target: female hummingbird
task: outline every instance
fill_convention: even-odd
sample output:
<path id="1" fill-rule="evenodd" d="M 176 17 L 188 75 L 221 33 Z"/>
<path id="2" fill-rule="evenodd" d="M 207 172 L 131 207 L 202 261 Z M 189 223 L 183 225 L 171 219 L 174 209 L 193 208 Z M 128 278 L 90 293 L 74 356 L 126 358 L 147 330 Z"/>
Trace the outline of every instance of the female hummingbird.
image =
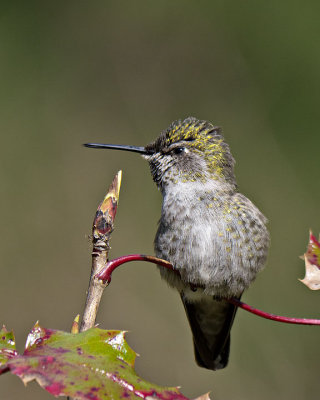
<path id="1" fill-rule="evenodd" d="M 84 144 L 88 147 L 124 150 L 138 152 L 148 161 L 153 179 L 162 193 L 163 199 L 161 216 L 154 243 L 156 256 L 169 261 L 179 273 L 159 266 L 161 275 L 170 285 L 178 290 L 182 299 L 192 332 L 196 360 L 199 366 L 213 370 L 225 368 L 228 362 L 230 346 L 230 332 L 237 308 L 225 300 L 231 297 L 240 298 L 244 290 L 248 287 L 265 264 L 269 245 L 269 235 L 266 226 L 267 220 L 254 204 L 242 194 L 238 190 L 234 173 L 234 161 L 228 145 L 225 141 L 220 128 L 208 122 L 189 117 L 172 123 L 155 141 L 144 147 L 103 144 Z"/>

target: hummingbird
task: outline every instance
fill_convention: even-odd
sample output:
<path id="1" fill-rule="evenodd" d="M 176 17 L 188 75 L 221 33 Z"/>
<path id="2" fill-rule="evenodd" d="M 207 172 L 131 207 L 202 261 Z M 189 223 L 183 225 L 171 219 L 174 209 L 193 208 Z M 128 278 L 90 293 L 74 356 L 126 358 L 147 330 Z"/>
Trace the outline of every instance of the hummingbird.
<path id="1" fill-rule="evenodd" d="M 254 280 L 257 274 L 265 266 L 269 244 L 269 234 L 266 227 L 267 219 L 249 199 L 239 192 L 234 173 L 235 162 L 228 145 L 223 137 L 221 128 L 210 123 L 193 117 L 189 117 L 183 120 L 176 120 L 151 143 L 144 147 L 93 143 L 86 143 L 85 147 L 124 150 L 138 153 L 149 162 L 152 177 L 163 197 L 161 216 L 154 242 L 156 256 L 173 264 L 173 270 L 159 266 L 161 276 L 168 284 L 179 291 L 191 328 L 196 362 L 201 367 L 212 370 L 224 369 L 228 363 L 230 348 L 230 332 L 237 308 L 226 300 L 232 297 L 239 298 Z"/>

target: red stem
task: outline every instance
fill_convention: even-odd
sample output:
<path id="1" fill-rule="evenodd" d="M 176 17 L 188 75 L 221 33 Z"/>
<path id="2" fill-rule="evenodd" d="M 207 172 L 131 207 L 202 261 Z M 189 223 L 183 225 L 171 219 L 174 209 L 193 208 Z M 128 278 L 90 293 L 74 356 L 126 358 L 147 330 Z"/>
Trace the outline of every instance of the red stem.
<path id="1" fill-rule="evenodd" d="M 164 260 L 151 256 L 139 254 L 133 254 L 120 257 L 116 259 L 109 261 L 106 265 L 95 277 L 109 284 L 111 281 L 111 276 L 113 271 L 119 266 L 128 262 L 135 261 L 144 261 L 153 263 L 167 268 L 179 273 L 178 271 L 173 268 L 172 264 Z M 294 318 L 286 317 L 268 313 L 255 308 L 235 298 L 225 299 L 232 304 L 247 311 L 263 318 L 279 322 L 285 323 L 307 325 L 320 325 L 320 320 L 316 319 Z"/>
<path id="2" fill-rule="evenodd" d="M 122 256 L 113 260 L 109 261 L 106 265 L 95 277 L 101 280 L 105 283 L 111 283 L 111 278 L 112 272 L 119 266 L 128 262 L 135 261 L 143 261 L 150 262 L 155 264 L 160 265 L 173 270 L 173 266 L 168 262 L 164 260 L 151 256 L 140 254 L 132 254 L 130 255 Z"/>
<path id="3" fill-rule="evenodd" d="M 300 318 L 286 317 L 268 313 L 261 310 L 255 308 L 235 298 L 234 298 L 227 299 L 228 302 L 251 313 L 261 317 L 267 319 L 279 322 L 287 323 L 291 324 L 312 325 L 320 325 L 320 320 L 318 319 L 310 319 Z"/>

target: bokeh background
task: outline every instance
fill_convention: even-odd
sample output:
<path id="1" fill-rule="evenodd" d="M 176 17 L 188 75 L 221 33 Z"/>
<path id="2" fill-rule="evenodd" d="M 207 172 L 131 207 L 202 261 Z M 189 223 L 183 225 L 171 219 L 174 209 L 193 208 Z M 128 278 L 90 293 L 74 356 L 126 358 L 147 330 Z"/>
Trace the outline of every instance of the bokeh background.
<path id="1" fill-rule="evenodd" d="M 74 316 L 83 310 L 91 261 L 89 235 L 95 210 L 117 170 L 122 169 L 124 174 L 115 231 L 113 235 L 111 257 L 138 252 L 153 254 L 153 239 L 160 213 L 161 198 L 151 179 L 146 162 L 136 154 L 84 149 L 80 144 L 90 141 L 142 145 L 151 141 L 174 120 L 192 115 L 222 126 L 237 162 L 236 172 L 240 188 L 269 217 L 272 242 L 268 266 L 245 295 L 244 300 L 267 311 L 292 316 L 319 317 L 319 293 L 311 292 L 297 280 L 305 275 L 303 263 L 298 257 L 305 252 L 309 227 L 318 235 L 320 228 L 318 213 L 319 203 L 320 5 L 318 1 L 201 0 L 197 1 L 70 1 L 1 2 L 0 33 L 1 225 L 1 252 L 0 309 L 1 321 L 16 332 L 18 349 L 22 351 L 27 333 L 36 320 L 47 327 L 69 330 Z M 319 399 L 319 328 L 279 324 L 254 317 L 240 310 L 233 329 L 230 365 L 225 370 L 214 373 L 197 367 L 194 361 L 191 335 L 179 296 L 168 288 L 152 265 L 139 263 L 117 270 L 112 283 L 104 295 L 98 318 L 101 327 L 129 330 L 128 342 L 140 355 L 136 369 L 144 378 L 163 385 L 180 385 L 184 394 L 191 397 L 210 391 L 215 400 Z M 32 382 L 26 389 L 18 378 L 7 374 L 0 379 L 0 399 L 48 399 L 52 397 Z"/>

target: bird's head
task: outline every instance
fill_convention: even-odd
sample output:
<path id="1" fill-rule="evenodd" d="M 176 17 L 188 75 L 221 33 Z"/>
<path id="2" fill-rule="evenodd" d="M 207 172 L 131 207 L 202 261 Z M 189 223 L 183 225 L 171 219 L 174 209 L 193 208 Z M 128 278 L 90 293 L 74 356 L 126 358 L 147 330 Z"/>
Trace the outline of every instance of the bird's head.
<path id="1" fill-rule="evenodd" d="M 201 182 L 206 182 L 210 179 L 235 185 L 234 168 L 234 160 L 232 156 L 228 145 L 224 140 L 220 128 L 208 122 L 189 117 L 183 120 L 174 121 L 166 130 L 162 132 L 156 140 L 144 147 L 121 145 L 99 144 L 84 144 L 88 147 L 116 149 L 136 152 L 141 154 L 149 163 L 152 176 L 154 180 L 160 189 L 164 189 L 167 185 L 180 183 Z"/>

